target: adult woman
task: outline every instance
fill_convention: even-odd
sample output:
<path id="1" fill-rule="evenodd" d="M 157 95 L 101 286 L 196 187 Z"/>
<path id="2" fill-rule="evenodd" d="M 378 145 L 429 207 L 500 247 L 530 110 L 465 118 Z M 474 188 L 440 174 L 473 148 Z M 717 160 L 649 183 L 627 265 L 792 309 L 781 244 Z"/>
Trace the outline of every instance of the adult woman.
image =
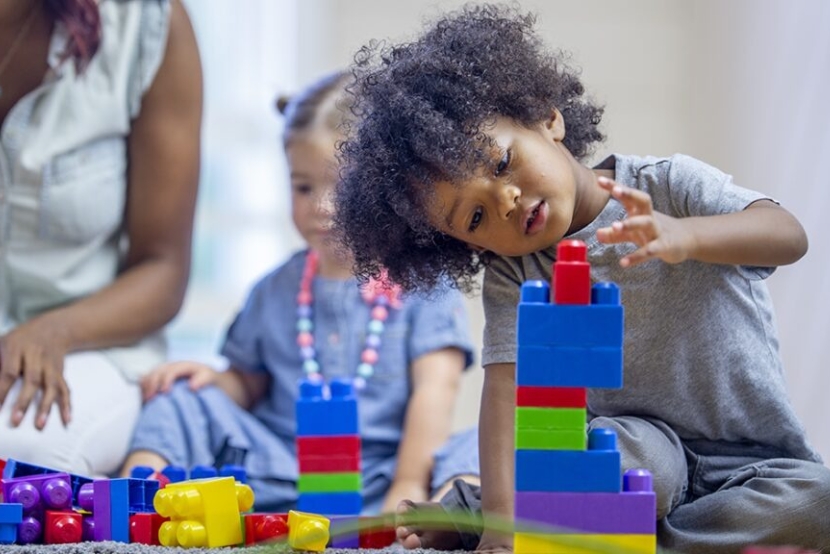
<path id="1" fill-rule="evenodd" d="M 164 358 L 163 341 L 157 333 L 180 309 L 189 270 L 192 220 L 197 189 L 201 108 L 201 73 L 194 35 L 180 0 L 0 0 L 0 203 L 0 456 L 85 474 L 109 473 L 119 466 L 142 401 L 135 380 Z"/>

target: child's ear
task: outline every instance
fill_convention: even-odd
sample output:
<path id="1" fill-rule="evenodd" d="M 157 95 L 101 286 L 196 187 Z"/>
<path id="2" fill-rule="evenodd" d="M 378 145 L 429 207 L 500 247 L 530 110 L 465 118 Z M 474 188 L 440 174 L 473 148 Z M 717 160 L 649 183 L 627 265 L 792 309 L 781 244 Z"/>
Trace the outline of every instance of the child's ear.
<path id="1" fill-rule="evenodd" d="M 544 123 L 545 129 L 551 138 L 556 141 L 562 141 L 565 136 L 565 123 L 561 113 L 558 109 L 553 108 L 549 117 L 545 119 Z"/>

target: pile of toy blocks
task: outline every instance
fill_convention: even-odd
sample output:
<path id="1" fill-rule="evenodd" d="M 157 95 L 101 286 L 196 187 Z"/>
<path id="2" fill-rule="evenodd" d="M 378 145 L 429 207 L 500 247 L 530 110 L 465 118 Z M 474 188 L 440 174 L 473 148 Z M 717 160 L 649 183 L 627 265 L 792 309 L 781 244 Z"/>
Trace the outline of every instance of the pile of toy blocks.
<path id="1" fill-rule="evenodd" d="M 623 311 L 618 287 L 612 283 L 598 283 L 592 287 L 585 243 L 577 241 L 564 241 L 559 244 L 553 271 L 553 288 L 543 281 L 528 281 L 522 287 L 517 326 L 518 348 L 516 375 L 516 480 L 515 515 L 517 523 L 514 546 L 515 554 L 550 553 L 626 552 L 649 554 L 656 552 L 656 499 L 652 490 L 650 474 L 644 470 L 630 470 L 621 478 L 621 464 L 614 431 L 596 428 L 587 433 L 587 388 L 621 388 L 623 372 Z"/>
<path id="2" fill-rule="evenodd" d="M 356 531 L 359 514 L 362 510 L 361 445 L 359 430 L 357 401 L 352 381 L 345 379 L 334 379 L 326 386 L 321 380 L 305 380 L 300 383 L 296 412 L 297 429 L 296 442 L 299 474 L 298 483 L 298 507 L 300 511 L 326 515 L 331 518 L 333 537 L 333 546 L 341 548 L 359 548 L 359 535 Z M 356 529 L 353 533 L 340 531 L 350 528 Z"/>

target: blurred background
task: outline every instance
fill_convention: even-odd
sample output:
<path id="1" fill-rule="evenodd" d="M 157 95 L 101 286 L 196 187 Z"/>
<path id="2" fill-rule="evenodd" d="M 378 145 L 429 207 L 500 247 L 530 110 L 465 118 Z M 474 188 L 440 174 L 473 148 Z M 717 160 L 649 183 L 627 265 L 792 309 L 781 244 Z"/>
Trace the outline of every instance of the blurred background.
<path id="1" fill-rule="evenodd" d="M 695 156 L 733 175 L 738 184 L 770 194 L 798 216 L 810 236 L 810 253 L 795 266 L 780 268 L 769 281 L 776 306 L 788 386 L 796 408 L 817 448 L 830 461 L 830 352 L 830 230 L 824 222 L 830 209 L 830 182 L 822 164 L 830 159 L 830 112 L 826 101 L 830 84 L 830 3 L 823 0 L 698 0 L 691 2 L 680 0 L 522 0 L 518 5 L 539 15 L 538 30 L 548 46 L 570 50 L 589 91 L 607 107 L 603 128 L 609 138 L 596 155 L 597 161 L 610 152 L 664 156 L 679 152 Z M 416 37 L 424 22 L 462 3 L 457 1 L 309 0 L 185 0 L 199 40 L 206 84 L 203 171 L 196 227 L 194 268 L 185 308 L 171 328 L 172 357 L 214 360 L 223 332 L 254 282 L 302 245 L 290 221 L 288 180 L 280 142 L 281 122 L 272 108 L 276 94 L 294 91 L 325 73 L 348 65 L 358 47 L 372 39 L 404 40 Z M 482 369 L 469 372 L 454 423 L 457 429 L 477 422 Z M 469 298 L 474 337 L 480 342 L 483 323 L 479 297 Z M 666 318 L 683 316 L 666 312 Z"/>

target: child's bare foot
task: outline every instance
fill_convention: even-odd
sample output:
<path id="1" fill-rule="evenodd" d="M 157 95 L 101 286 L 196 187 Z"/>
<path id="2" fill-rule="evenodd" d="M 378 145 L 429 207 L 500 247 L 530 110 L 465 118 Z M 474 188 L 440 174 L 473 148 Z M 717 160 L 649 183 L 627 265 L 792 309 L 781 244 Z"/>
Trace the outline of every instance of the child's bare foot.
<path id="1" fill-rule="evenodd" d="M 459 550 L 463 545 L 462 537 L 458 530 L 450 520 L 450 516 L 439 503 L 415 503 L 407 499 L 399 503 L 396 515 L 396 536 L 404 548 L 409 549 L 420 548 L 442 550 Z"/>

